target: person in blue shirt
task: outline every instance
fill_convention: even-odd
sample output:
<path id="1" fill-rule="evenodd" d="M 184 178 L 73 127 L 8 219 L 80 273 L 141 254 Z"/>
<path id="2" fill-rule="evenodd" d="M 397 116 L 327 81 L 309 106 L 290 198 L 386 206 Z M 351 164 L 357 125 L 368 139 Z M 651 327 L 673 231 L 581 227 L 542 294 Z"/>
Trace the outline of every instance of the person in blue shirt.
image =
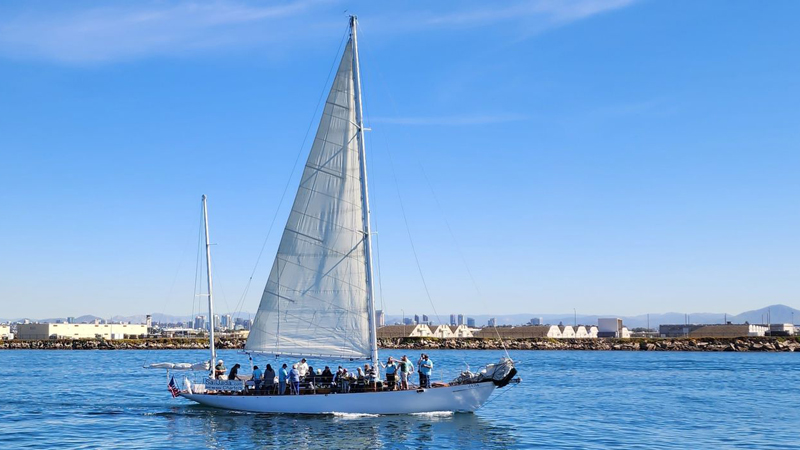
<path id="1" fill-rule="evenodd" d="M 255 384 L 254 389 L 258 390 L 263 380 L 262 381 L 263 376 L 263 372 L 258 366 L 254 366 L 252 375 L 252 379 L 254 383 Z"/>
<path id="2" fill-rule="evenodd" d="M 420 366 L 420 383 L 421 387 L 427 388 L 431 388 L 431 378 L 433 366 L 433 362 L 429 358 L 427 354 L 423 354 Z"/>
<path id="3" fill-rule="evenodd" d="M 286 388 L 287 379 L 288 377 L 287 364 L 284 363 L 280 369 L 278 373 L 279 381 L 279 388 L 278 395 L 284 395 Z"/>
<path id="4" fill-rule="evenodd" d="M 298 365 L 294 364 L 288 374 L 292 389 L 292 395 L 299 395 L 300 389 L 300 372 L 298 369 Z"/>
<path id="5" fill-rule="evenodd" d="M 386 364 L 384 365 L 388 390 L 392 391 L 396 389 L 396 375 L 398 366 L 397 365 L 392 357 L 389 357 Z"/>

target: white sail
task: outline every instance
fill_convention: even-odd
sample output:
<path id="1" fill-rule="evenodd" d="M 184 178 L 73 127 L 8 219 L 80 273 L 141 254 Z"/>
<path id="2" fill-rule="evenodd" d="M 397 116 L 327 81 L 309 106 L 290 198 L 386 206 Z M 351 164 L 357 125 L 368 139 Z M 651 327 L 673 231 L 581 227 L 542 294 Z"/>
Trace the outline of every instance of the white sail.
<path id="1" fill-rule="evenodd" d="M 354 50 L 352 38 L 346 47 L 329 95 L 273 265 L 246 346 L 247 351 L 286 355 L 317 356 L 339 358 L 369 358 L 371 354 L 366 256 L 359 153 L 353 61 Z"/>

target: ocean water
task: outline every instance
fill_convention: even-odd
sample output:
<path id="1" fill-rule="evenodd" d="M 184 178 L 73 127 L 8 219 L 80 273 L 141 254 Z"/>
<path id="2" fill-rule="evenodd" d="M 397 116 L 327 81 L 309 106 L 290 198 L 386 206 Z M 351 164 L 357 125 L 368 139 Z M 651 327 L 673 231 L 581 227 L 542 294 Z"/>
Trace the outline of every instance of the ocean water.
<path id="1" fill-rule="evenodd" d="M 230 412 L 203 407 L 169 396 L 164 371 L 142 369 L 142 364 L 162 361 L 195 362 L 207 357 L 205 351 L 0 351 L 0 379 L 3 385 L 0 400 L 0 445 L 4 448 L 204 448 L 245 449 L 261 447 L 303 448 L 554 448 L 563 449 L 648 448 L 800 448 L 800 353 L 713 353 L 526 351 L 511 352 L 523 379 L 522 384 L 496 392 L 488 404 L 474 414 L 439 414 L 400 416 L 331 415 L 327 416 L 265 415 Z M 436 365 L 434 379 L 455 377 L 466 364 L 475 369 L 504 355 L 499 351 L 448 351 L 429 351 Z M 248 367 L 247 357 L 234 351 L 220 351 L 228 366 L 237 361 Z M 402 356 L 402 351 L 385 350 L 381 356 Z M 275 361 L 255 360 L 260 365 Z M 407 353 L 416 361 L 417 353 Z M 313 367 L 324 367 L 315 360 Z"/>

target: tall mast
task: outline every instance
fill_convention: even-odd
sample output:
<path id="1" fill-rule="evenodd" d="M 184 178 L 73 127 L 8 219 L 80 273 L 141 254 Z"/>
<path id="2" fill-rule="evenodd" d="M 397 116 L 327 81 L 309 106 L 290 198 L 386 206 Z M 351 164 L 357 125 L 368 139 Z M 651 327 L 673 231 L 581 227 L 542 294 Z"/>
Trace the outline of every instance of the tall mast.
<path id="1" fill-rule="evenodd" d="M 210 376 L 213 380 L 215 377 L 215 356 L 214 321 L 213 298 L 211 262 L 211 257 L 209 237 L 208 217 L 207 210 L 207 199 L 206 195 L 202 195 L 203 215 L 204 220 L 206 253 L 207 265 L 208 299 L 209 323 L 210 361 Z"/>
<path id="2" fill-rule="evenodd" d="M 369 333 L 372 365 L 377 374 L 378 366 L 378 353 L 373 278 L 373 269 L 371 249 L 371 239 L 370 216 L 367 175 L 362 105 L 360 71 L 357 40 L 357 17 L 353 14 L 350 18 L 350 26 L 353 49 L 353 66 L 356 109 L 357 136 L 360 165 L 360 172 L 363 226 L 365 242 L 366 276 L 368 301 L 367 302 Z"/>

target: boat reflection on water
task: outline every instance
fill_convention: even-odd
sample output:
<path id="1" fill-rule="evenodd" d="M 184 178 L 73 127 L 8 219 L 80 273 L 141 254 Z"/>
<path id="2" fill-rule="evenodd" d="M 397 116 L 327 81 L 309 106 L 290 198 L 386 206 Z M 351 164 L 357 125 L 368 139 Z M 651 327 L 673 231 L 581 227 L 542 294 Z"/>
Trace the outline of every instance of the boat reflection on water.
<path id="1" fill-rule="evenodd" d="M 170 439 L 176 442 L 188 439 L 195 442 L 203 441 L 207 447 L 224 448 L 251 448 L 255 446 L 291 446 L 295 448 L 367 448 L 408 444 L 423 445 L 445 444 L 456 447 L 495 446 L 501 443 L 505 447 L 516 447 L 513 428 L 470 413 L 431 413 L 404 415 L 371 415 L 349 414 L 314 415 L 268 414 L 253 414 L 222 410 L 195 405 L 170 407 L 171 412 L 167 414 Z"/>

